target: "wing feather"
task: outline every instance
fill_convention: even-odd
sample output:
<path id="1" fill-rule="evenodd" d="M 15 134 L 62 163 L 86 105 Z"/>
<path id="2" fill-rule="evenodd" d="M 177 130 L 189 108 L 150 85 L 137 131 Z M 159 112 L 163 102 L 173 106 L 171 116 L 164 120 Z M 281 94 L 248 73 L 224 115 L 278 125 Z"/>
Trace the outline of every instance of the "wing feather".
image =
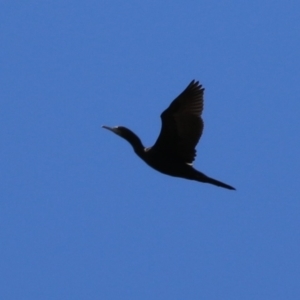
<path id="1" fill-rule="evenodd" d="M 161 115 L 162 125 L 160 134 L 156 142 L 152 148 L 163 153 L 180 159 L 187 163 L 191 163 L 194 161 L 196 154 L 195 148 L 202 134 L 204 125 L 201 115 L 203 110 L 203 100 L 204 88 L 198 82 L 193 80 L 187 87 L 170 105 Z"/>

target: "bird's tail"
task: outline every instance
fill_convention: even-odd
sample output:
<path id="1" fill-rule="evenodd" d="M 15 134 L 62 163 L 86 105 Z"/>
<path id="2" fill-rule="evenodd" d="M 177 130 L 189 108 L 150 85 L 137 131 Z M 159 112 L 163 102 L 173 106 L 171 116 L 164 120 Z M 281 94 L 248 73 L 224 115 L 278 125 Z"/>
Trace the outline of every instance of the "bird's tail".
<path id="1" fill-rule="evenodd" d="M 196 180 L 201 182 L 208 183 L 221 187 L 232 190 L 236 190 L 235 188 L 222 182 L 215 179 L 209 177 L 202 173 L 198 171 L 197 172 Z"/>

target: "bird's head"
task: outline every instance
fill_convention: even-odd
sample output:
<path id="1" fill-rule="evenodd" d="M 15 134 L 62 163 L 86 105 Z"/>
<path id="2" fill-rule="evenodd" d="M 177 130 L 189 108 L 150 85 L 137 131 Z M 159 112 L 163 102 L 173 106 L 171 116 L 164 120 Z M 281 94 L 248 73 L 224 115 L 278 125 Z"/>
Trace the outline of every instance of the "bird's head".
<path id="1" fill-rule="evenodd" d="M 129 142 L 132 145 L 136 152 L 138 151 L 142 151 L 140 150 L 145 148 L 144 147 L 141 142 L 141 141 L 138 136 L 129 129 L 125 127 L 121 126 L 110 127 L 108 126 L 103 126 L 101 127 L 111 131 L 117 135 L 123 138 Z"/>
<path id="2" fill-rule="evenodd" d="M 103 125 L 102 128 L 104 128 L 111 131 L 116 134 L 120 136 L 122 136 L 122 132 L 124 132 L 124 128 L 126 127 L 119 126 L 111 127 Z"/>

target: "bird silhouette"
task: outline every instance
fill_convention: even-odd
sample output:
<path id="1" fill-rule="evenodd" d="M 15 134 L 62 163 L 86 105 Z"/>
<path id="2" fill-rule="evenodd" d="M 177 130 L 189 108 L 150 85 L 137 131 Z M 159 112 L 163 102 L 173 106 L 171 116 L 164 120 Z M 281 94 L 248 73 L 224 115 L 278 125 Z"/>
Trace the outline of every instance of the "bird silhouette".
<path id="1" fill-rule="evenodd" d="M 211 178 L 197 170 L 193 168 L 192 164 L 196 156 L 196 146 L 202 134 L 204 125 L 201 115 L 203 110 L 203 101 L 204 89 L 198 81 L 193 80 L 187 87 L 170 105 L 161 115 L 162 125 L 160 133 L 156 142 L 152 147 L 145 148 L 137 135 L 127 128 L 122 126 L 111 127 L 103 126 L 102 127 L 109 130 L 123 138 L 129 142 L 133 148 L 135 153 L 151 167 L 160 172 L 168 175 L 211 184 L 231 190 L 235 190 L 235 188 L 218 180 Z"/>

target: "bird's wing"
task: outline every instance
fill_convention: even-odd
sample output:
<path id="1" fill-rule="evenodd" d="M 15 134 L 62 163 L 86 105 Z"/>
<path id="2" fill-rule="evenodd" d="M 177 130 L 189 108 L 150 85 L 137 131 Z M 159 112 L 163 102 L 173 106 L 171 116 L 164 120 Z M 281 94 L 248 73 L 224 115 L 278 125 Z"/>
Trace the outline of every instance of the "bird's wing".
<path id="1" fill-rule="evenodd" d="M 193 80 L 187 87 L 170 105 L 161 115 L 162 122 L 162 126 L 160 134 L 155 144 L 152 148 L 167 155 L 174 156 L 181 159 L 187 163 L 191 163 L 194 161 L 196 154 L 195 148 L 201 136 L 204 125 L 201 115 L 203 108 L 203 98 L 204 90 L 198 81 Z"/>

